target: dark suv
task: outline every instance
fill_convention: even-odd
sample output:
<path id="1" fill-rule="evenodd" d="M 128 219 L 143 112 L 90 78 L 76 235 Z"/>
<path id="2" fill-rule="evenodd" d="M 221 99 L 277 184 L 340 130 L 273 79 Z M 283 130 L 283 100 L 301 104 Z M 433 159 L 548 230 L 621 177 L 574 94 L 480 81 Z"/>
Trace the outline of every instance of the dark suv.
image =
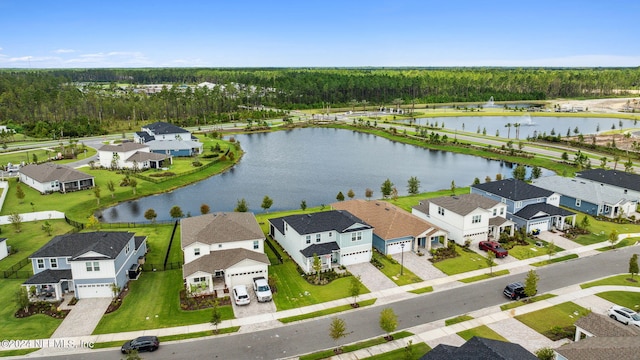
<path id="1" fill-rule="evenodd" d="M 518 300 L 521 298 L 526 297 L 524 290 L 524 284 L 520 282 L 515 282 L 506 286 L 503 292 L 503 294 L 507 297 L 512 300 Z"/>
<path id="2" fill-rule="evenodd" d="M 142 336 L 127 342 L 122 345 L 121 350 L 122 354 L 126 354 L 133 350 L 137 350 L 138 352 L 147 351 L 156 351 L 159 347 L 159 339 L 155 336 Z"/>

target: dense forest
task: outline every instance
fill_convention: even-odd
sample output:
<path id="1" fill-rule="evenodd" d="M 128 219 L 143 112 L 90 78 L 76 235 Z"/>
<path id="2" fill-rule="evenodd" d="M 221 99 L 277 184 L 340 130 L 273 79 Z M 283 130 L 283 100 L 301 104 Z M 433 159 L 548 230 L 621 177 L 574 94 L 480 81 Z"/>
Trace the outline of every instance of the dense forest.
<path id="1" fill-rule="evenodd" d="M 320 108 L 326 106 L 364 109 L 392 104 L 428 104 L 470 102 L 483 103 L 493 96 L 495 101 L 529 101 L 559 98 L 583 98 L 624 96 L 627 90 L 636 90 L 640 83 L 640 68 L 389 68 L 228 68 L 222 69 L 165 68 L 161 69 L 68 69 L 46 70 L 0 70 L 0 122 L 34 137 L 79 136 L 104 133 L 118 123 L 130 129 L 138 129 L 141 123 L 161 120 L 183 125 L 199 125 L 231 120 L 261 119 L 284 116 L 284 112 L 267 109 L 297 109 Z M 138 91 L 144 84 L 160 84 L 156 93 Z M 210 86 L 193 86 L 205 82 Z"/>

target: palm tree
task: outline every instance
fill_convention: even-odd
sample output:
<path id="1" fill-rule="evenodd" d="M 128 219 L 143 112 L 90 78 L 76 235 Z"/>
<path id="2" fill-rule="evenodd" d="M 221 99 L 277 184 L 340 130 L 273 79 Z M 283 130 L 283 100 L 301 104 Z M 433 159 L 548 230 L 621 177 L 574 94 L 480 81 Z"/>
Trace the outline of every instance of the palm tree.
<path id="1" fill-rule="evenodd" d="M 508 127 L 508 140 L 510 137 L 510 130 L 512 125 L 511 123 L 507 123 L 505 126 L 507 129 Z"/>
<path id="2" fill-rule="evenodd" d="M 516 139 L 519 139 L 519 129 L 521 125 L 520 123 L 514 123 L 513 125 L 516 130 Z"/>

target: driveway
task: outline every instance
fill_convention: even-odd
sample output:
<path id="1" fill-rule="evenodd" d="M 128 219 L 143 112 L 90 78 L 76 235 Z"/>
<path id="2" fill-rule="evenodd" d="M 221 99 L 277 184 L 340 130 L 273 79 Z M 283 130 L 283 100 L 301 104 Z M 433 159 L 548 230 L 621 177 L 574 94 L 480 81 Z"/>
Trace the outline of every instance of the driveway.
<path id="1" fill-rule="evenodd" d="M 79 299 L 75 306 L 70 306 L 71 310 L 51 337 L 54 338 L 61 338 L 91 335 L 110 304 L 112 298 L 88 298 L 86 299 Z"/>
<path id="2" fill-rule="evenodd" d="M 274 301 L 264 302 L 258 302 L 255 293 L 252 289 L 251 285 L 246 286 L 251 300 L 250 304 L 241 306 L 236 305 L 233 299 L 233 295 L 234 294 L 230 293 L 232 305 L 234 312 L 235 318 L 240 318 L 272 313 L 276 313 L 276 307 Z"/>
<path id="3" fill-rule="evenodd" d="M 412 272 L 424 281 L 448 276 L 438 269 L 429 261 L 430 255 L 419 256 L 413 252 L 409 251 L 402 254 L 393 254 L 392 257 L 399 263 L 403 263 L 404 267 Z"/>
<path id="4" fill-rule="evenodd" d="M 579 244 L 562 236 L 559 232 L 554 233 L 549 231 L 542 231 L 537 237 L 547 242 L 551 242 L 553 241 L 555 245 L 565 249 L 565 250 L 569 250 L 577 248 L 583 246 Z"/>
<path id="5" fill-rule="evenodd" d="M 397 287 L 397 285 L 369 262 L 355 264 L 347 266 L 347 270 L 355 276 L 360 276 L 360 280 L 371 292 L 384 290 L 387 289 Z"/>

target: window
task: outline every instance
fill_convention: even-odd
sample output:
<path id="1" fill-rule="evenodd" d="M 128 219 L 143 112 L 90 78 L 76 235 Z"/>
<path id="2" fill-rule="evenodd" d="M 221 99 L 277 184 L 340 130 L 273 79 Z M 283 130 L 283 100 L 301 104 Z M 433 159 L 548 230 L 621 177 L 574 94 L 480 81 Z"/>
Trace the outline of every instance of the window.
<path id="1" fill-rule="evenodd" d="M 321 240 L 321 234 L 316 234 L 316 242 L 320 242 Z"/>
<path id="2" fill-rule="evenodd" d="M 310 244 L 311 242 L 311 235 L 306 235 L 306 244 Z"/>
<path id="3" fill-rule="evenodd" d="M 515 203 L 515 207 L 517 208 L 521 208 L 522 206 L 522 201 L 519 201 Z"/>
<path id="4" fill-rule="evenodd" d="M 194 256 L 197 256 L 201 254 L 200 248 L 194 248 Z"/>
<path id="5" fill-rule="evenodd" d="M 206 277 L 195 277 L 197 278 L 193 278 L 193 282 L 196 283 L 202 282 L 206 282 Z"/>
<path id="6" fill-rule="evenodd" d="M 497 209 L 494 208 L 493 210 L 493 214 L 491 215 L 496 216 L 497 214 Z"/>
<path id="7" fill-rule="evenodd" d="M 99 262 L 93 262 L 93 265 L 94 271 L 100 271 L 100 269 Z"/>
<path id="8" fill-rule="evenodd" d="M 360 241 L 362 238 L 362 232 L 356 232 L 352 233 L 352 241 Z"/>
<path id="9" fill-rule="evenodd" d="M 44 267 L 44 259 L 37 259 L 37 268 L 39 269 L 43 269 Z"/>
<path id="10" fill-rule="evenodd" d="M 57 260 L 56 258 L 52 258 L 51 260 L 50 258 L 50 267 L 53 268 L 58 268 Z"/>
<path id="11" fill-rule="evenodd" d="M 607 205 L 605 205 L 604 208 L 604 213 L 608 213 L 610 211 L 610 207 Z"/>
<path id="12" fill-rule="evenodd" d="M 472 222 L 473 224 L 480 223 L 481 221 L 481 215 L 474 215 L 472 218 Z"/>
<path id="13" fill-rule="evenodd" d="M 501 208 L 500 211 L 500 215 L 504 215 L 504 208 Z"/>
<path id="14" fill-rule="evenodd" d="M 99 262 L 87 262 L 85 263 L 86 267 L 86 271 L 88 272 L 95 271 L 100 271 L 100 269 Z"/>
<path id="15" fill-rule="evenodd" d="M 222 248 L 222 244 L 218 244 L 218 248 Z"/>
<path id="16" fill-rule="evenodd" d="M 91 262 L 87 262 L 85 263 L 86 267 L 86 271 L 89 272 L 93 271 L 92 263 Z"/>
<path id="17" fill-rule="evenodd" d="M 444 208 L 443 208 L 439 206 L 438 209 L 438 214 L 444 216 L 445 213 Z"/>
<path id="18" fill-rule="evenodd" d="M 255 240 L 254 242 L 253 240 L 253 249 L 259 249 L 259 241 Z"/>
<path id="19" fill-rule="evenodd" d="M 130 250 L 130 245 L 128 242 L 125 247 L 125 254 L 128 254 Z"/>
<path id="20" fill-rule="evenodd" d="M 580 207 L 581 205 L 581 201 L 580 199 L 576 199 L 575 204 L 576 207 Z"/>
<path id="21" fill-rule="evenodd" d="M 329 232 L 328 235 L 330 237 L 332 237 L 332 232 Z"/>

